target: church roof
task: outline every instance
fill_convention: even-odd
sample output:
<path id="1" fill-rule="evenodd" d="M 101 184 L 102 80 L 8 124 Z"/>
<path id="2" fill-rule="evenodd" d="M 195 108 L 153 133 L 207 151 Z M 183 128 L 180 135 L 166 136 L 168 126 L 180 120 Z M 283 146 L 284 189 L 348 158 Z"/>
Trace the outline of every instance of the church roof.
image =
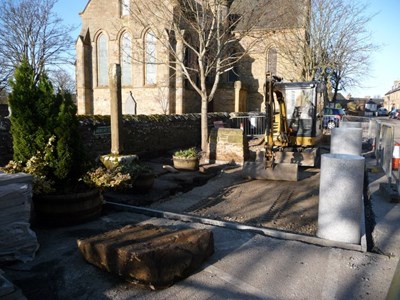
<path id="1" fill-rule="evenodd" d="M 237 30 L 241 30 L 246 28 L 246 24 L 250 24 L 254 19 L 258 20 L 255 28 L 262 29 L 275 29 L 298 28 L 305 27 L 310 7 L 310 0 L 234 0 L 231 7 L 232 12 L 245 16 L 245 19 L 238 25 Z"/>
<path id="2" fill-rule="evenodd" d="M 92 0 L 88 0 L 86 6 L 85 4 L 85 8 L 81 11 L 83 12 L 80 12 L 80 14 L 84 13 L 91 1 Z"/>
<path id="3" fill-rule="evenodd" d="M 247 19 L 245 19 L 238 25 L 237 30 L 241 30 L 247 27 L 246 24 L 250 24 L 254 19 L 258 20 L 256 28 L 261 29 L 275 29 L 296 28 L 300 28 L 305 26 L 310 7 L 310 0 L 229 0 L 232 1 L 231 10 L 233 13 L 246 16 Z M 85 12 L 92 0 L 88 0 L 86 5 L 81 14 Z"/>

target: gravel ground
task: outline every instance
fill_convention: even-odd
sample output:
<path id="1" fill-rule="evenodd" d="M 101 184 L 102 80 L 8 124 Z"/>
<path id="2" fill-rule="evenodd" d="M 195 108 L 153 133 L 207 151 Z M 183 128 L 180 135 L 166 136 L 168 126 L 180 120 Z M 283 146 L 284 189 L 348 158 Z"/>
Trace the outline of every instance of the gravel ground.
<path id="1" fill-rule="evenodd" d="M 107 195 L 107 200 L 138 206 L 145 205 L 157 209 L 182 213 L 186 213 L 212 219 L 236 222 L 248 225 L 265 227 L 314 236 L 316 235 L 318 214 L 319 184 L 320 177 L 318 168 L 299 168 L 299 182 L 256 180 L 249 180 L 237 175 L 241 172 L 239 168 L 227 171 L 232 166 L 205 166 L 204 172 L 189 172 L 181 171 L 175 174 L 168 173 L 161 167 L 168 161 L 161 159 L 155 159 L 150 164 L 156 172 L 157 177 L 153 188 L 145 194 L 133 195 Z M 254 139 L 249 142 L 249 149 L 253 154 L 263 148 L 263 139 Z M 209 186 L 209 193 L 190 194 L 191 190 L 201 185 Z M 228 185 L 218 180 L 222 176 L 233 176 Z M 191 199 L 189 206 L 181 205 L 182 198 Z"/>
<path id="2" fill-rule="evenodd" d="M 247 225 L 267 227 L 298 233 L 309 235 L 315 235 L 317 227 L 319 182 L 319 169 L 302 170 L 302 180 L 295 182 L 253 180 L 237 184 L 222 190 L 212 196 L 189 208 L 185 212 L 208 218 L 242 223 Z"/>

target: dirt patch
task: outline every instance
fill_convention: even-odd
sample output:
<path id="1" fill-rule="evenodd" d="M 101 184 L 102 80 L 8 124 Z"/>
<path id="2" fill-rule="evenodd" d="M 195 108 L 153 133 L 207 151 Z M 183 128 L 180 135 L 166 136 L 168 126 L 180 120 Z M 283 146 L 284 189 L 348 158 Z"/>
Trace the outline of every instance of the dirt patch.
<path id="1" fill-rule="evenodd" d="M 170 211 L 178 213 L 186 213 L 217 220 L 236 222 L 247 225 L 278 229 L 301 234 L 315 236 L 317 229 L 319 186 L 320 177 L 318 168 L 299 168 L 299 182 L 256 180 L 247 180 L 237 174 L 241 172 L 240 168 L 227 171 L 231 166 L 209 165 L 203 166 L 203 172 L 188 172 L 168 173 L 162 168 L 163 162 L 156 161 L 152 166 L 157 176 L 152 189 L 143 194 L 123 194 L 109 193 L 105 195 L 106 200 L 130 205 L 143 206 L 149 206 L 155 209 Z M 204 185 L 205 189 L 200 190 L 191 195 L 190 191 L 194 188 Z M 223 179 L 232 176 L 231 184 L 227 185 L 222 183 Z M 260 140 L 254 140 L 252 147 L 260 147 Z M 180 198 L 186 198 L 193 203 L 186 204 L 185 200 Z"/>
<path id="2" fill-rule="evenodd" d="M 308 169 L 306 170 L 301 170 L 301 180 L 297 182 L 269 181 L 261 180 L 253 180 L 235 185 L 225 189 L 189 208 L 185 212 L 196 215 L 213 219 L 238 222 L 249 225 L 272 228 L 309 235 L 315 235 L 317 229 L 319 182 L 319 169 Z"/>

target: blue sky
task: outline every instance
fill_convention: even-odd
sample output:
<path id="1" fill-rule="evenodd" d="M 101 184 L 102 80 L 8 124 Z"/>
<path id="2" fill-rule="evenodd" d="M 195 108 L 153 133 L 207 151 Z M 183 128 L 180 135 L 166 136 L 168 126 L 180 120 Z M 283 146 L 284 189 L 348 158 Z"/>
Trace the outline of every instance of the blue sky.
<path id="1" fill-rule="evenodd" d="M 373 42 L 378 44 L 382 47 L 372 56 L 370 70 L 370 77 L 363 81 L 364 88 L 360 89 L 353 89 L 349 92 L 355 97 L 372 96 L 382 96 L 390 90 L 395 80 L 400 80 L 400 36 L 398 30 L 400 27 L 400 0 L 370 0 L 369 13 L 377 13 L 369 25 L 369 29 Z"/>
<path id="2" fill-rule="evenodd" d="M 397 29 L 400 28 L 400 0 L 370 0 L 369 10 L 366 14 L 378 13 L 372 20 L 368 29 L 371 33 L 371 37 L 374 43 L 378 44 L 382 47 L 375 53 L 372 56 L 369 75 L 362 81 L 364 88 L 354 88 L 342 93 L 345 97 L 349 92 L 354 97 L 359 97 L 370 96 L 368 97 L 382 96 L 390 90 L 395 80 L 400 80 L 400 36 Z M 63 19 L 65 24 L 74 25 L 78 26 L 77 30 L 70 34 L 76 39 L 80 31 L 81 20 L 79 14 L 85 7 L 88 1 L 86 0 L 59 0 L 55 8 L 58 15 Z"/>

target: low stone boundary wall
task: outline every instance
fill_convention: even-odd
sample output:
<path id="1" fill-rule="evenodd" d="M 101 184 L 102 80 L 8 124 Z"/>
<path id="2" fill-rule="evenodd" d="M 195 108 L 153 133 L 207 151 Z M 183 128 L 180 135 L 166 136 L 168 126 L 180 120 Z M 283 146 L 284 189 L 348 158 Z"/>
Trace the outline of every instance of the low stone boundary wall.
<path id="1" fill-rule="evenodd" d="M 201 137 L 201 121 L 200 114 L 184 114 L 182 115 L 139 115 L 135 116 L 127 115 L 123 116 L 122 141 L 125 154 L 137 154 L 140 158 L 154 156 L 175 149 L 200 145 Z M 109 154 L 111 149 L 111 141 L 110 116 L 79 116 L 81 127 L 81 137 L 85 147 L 87 154 L 94 158 L 105 154 Z M 10 133 L 10 122 L 8 118 L 0 118 L 0 165 L 5 165 L 12 157 L 12 139 Z M 229 122 L 229 113 L 211 113 L 207 115 L 210 131 L 215 121 Z"/>

